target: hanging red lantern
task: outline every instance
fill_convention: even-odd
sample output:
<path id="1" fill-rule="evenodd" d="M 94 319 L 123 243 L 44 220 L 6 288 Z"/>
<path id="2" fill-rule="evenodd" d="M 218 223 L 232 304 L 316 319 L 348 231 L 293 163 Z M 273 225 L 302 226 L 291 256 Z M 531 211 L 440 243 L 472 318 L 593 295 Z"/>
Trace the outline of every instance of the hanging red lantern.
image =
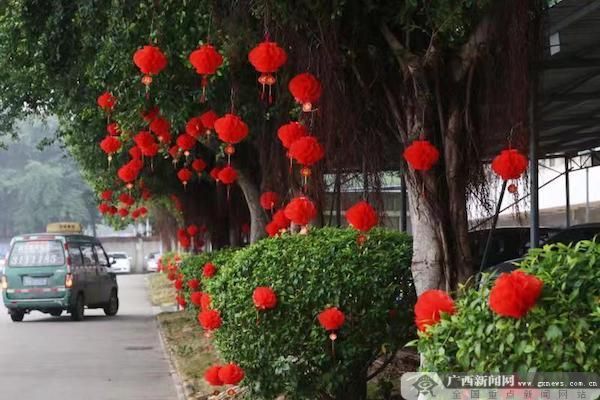
<path id="1" fill-rule="evenodd" d="M 141 148 L 142 155 L 146 157 L 153 157 L 157 155 L 159 148 L 158 144 L 157 143 L 153 143 L 149 145 Z"/>
<path id="2" fill-rule="evenodd" d="M 509 149 L 502 150 L 498 156 L 496 156 L 492 162 L 492 168 L 494 172 L 504 180 L 519 179 L 527 168 L 528 161 L 526 157 L 516 149 L 508 148 Z"/>
<path id="3" fill-rule="evenodd" d="M 414 170 L 427 171 L 431 169 L 438 161 L 440 154 L 436 147 L 426 140 L 415 140 L 405 150 L 403 156 L 408 163 Z"/>
<path id="4" fill-rule="evenodd" d="M 97 98 L 97 103 L 100 108 L 105 112 L 108 113 L 112 112 L 116 103 L 116 99 L 115 98 L 110 92 L 107 91 L 103 93 Z"/>
<path id="5" fill-rule="evenodd" d="M 193 176 L 193 172 L 186 168 L 183 168 L 178 171 L 177 176 L 184 186 L 185 187 L 192 178 Z"/>
<path id="6" fill-rule="evenodd" d="M 516 270 L 509 273 L 502 273 L 495 282 L 490 292 L 489 301 L 489 305 L 492 311 L 501 316 L 519 319 L 526 315 L 530 309 L 534 307 L 543 289 L 543 282 L 537 277 L 519 270 Z"/>
<path id="7" fill-rule="evenodd" d="M 109 135 L 114 136 L 119 136 L 120 134 L 120 130 L 118 124 L 114 122 L 112 122 L 107 125 L 106 129 Z"/>
<path id="8" fill-rule="evenodd" d="M 238 175 L 235 169 L 232 167 L 228 165 L 221 169 L 218 174 L 218 178 L 222 183 L 226 185 L 230 185 L 234 183 L 237 179 Z"/>
<path id="9" fill-rule="evenodd" d="M 260 199 L 260 203 L 262 208 L 266 210 L 270 210 L 272 212 L 274 208 L 278 205 L 279 201 L 279 195 L 275 192 L 269 191 L 261 194 Z"/>
<path id="10" fill-rule="evenodd" d="M 174 166 L 176 164 L 180 154 L 180 149 L 178 145 L 173 145 L 175 146 L 170 147 L 168 151 L 169 155 L 172 157 Z"/>
<path id="11" fill-rule="evenodd" d="M 133 60 L 136 65 L 144 75 L 141 82 L 148 88 L 152 81 L 152 76 L 161 72 L 167 65 L 167 59 L 163 52 L 158 47 L 150 45 L 146 45 L 136 51 L 133 56 Z"/>
<path id="12" fill-rule="evenodd" d="M 141 195 L 143 200 L 146 201 L 150 200 L 150 199 L 152 196 L 152 194 L 150 190 L 146 188 L 144 188 Z"/>
<path id="13" fill-rule="evenodd" d="M 441 318 L 441 313 L 445 313 L 451 315 L 456 312 L 454 301 L 445 291 L 435 289 L 431 289 L 424 292 L 419 296 L 414 309 L 416 327 L 421 331 L 426 331 L 427 327 L 438 323 Z"/>
<path id="14" fill-rule="evenodd" d="M 198 235 L 199 231 L 198 227 L 194 224 L 192 224 L 187 227 L 187 233 L 192 237 L 194 237 Z"/>
<path id="15" fill-rule="evenodd" d="M 271 89 L 277 80 L 274 75 L 278 70 L 287 60 L 287 53 L 275 42 L 265 40 L 259 44 L 249 52 L 248 58 L 250 62 L 257 71 L 261 73 L 261 74 L 257 81 L 262 85 L 261 99 L 263 99 L 265 94 L 265 87 L 269 86 L 269 102 L 272 103 L 272 94 Z"/>
<path id="16" fill-rule="evenodd" d="M 269 287 L 258 287 L 254 290 L 252 298 L 256 308 L 260 310 L 266 310 L 275 308 L 277 304 L 277 296 L 273 290 Z"/>
<path id="17" fill-rule="evenodd" d="M 137 220 L 140 216 L 140 214 L 139 209 L 135 209 L 131 214 L 132 219 Z"/>
<path id="18" fill-rule="evenodd" d="M 269 236 L 270 237 L 276 236 L 279 232 L 280 230 L 276 223 L 272 221 L 265 226 L 265 231 Z"/>
<path id="19" fill-rule="evenodd" d="M 222 326 L 222 320 L 218 311 L 214 310 L 207 310 L 201 311 L 198 315 L 198 320 L 203 329 L 209 331 L 217 329 Z"/>
<path id="20" fill-rule="evenodd" d="M 127 209 L 123 208 L 119 208 L 118 211 L 119 216 L 123 219 L 129 215 L 129 211 Z"/>
<path id="21" fill-rule="evenodd" d="M 138 210 L 140 214 L 140 216 L 144 217 L 148 212 L 148 209 L 145 207 L 143 206 L 138 209 Z"/>
<path id="22" fill-rule="evenodd" d="M 142 155 L 141 149 L 137 146 L 134 146 L 130 148 L 128 152 L 132 159 L 141 159 Z"/>
<path id="23" fill-rule="evenodd" d="M 121 146 L 121 141 L 113 136 L 106 136 L 100 143 L 101 148 L 107 155 L 108 160 L 109 164 L 112 159 L 113 154 L 120 150 Z"/>
<path id="24" fill-rule="evenodd" d="M 151 146 L 155 144 L 155 140 L 153 135 L 148 131 L 140 131 L 134 136 L 133 140 L 140 149 L 141 150 L 146 147 L 147 147 Z M 143 150 L 142 153 L 143 155 Z"/>
<path id="25" fill-rule="evenodd" d="M 238 364 L 233 363 L 229 363 L 221 367 L 218 372 L 219 378 L 224 384 L 235 385 L 239 384 L 244 378 L 245 374 L 242 368 L 237 365 Z"/>
<path id="26" fill-rule="evenodd" d="M 324 156 L 325 152 L 322 146 L 314 136 L 305 136 L 294 141 L 290 147 L 289 152 L 290 157 L 306 167 L 310 166 L 321 160 Z"/>
<path id="27" fill-rule="evenodd" d="M 100 197 L 103 200 L 107 201 L 111 201 L 112 200 L 113 192 L 112 190 L 105 190 L 101 192 Z"/>
<path id="28" fill-rule="evenodd" d="M 171 125 L 169 121 L 164 118 L 160 116 L 156 116 L 151 122 L 148 128 L 153 132 L 159 137 L 170 136 Z"/>
<path id="29" fill-rule="evenodd" d="M 198 291 L 193 291 L 190 296 L 190 300 L 194 305 L 199 307 L 201 303 L 200 303 L 203 293 Z M 197 288 L 193 289 L 191 287 L 189 288 L 193 290 L 197 290 L 199 286 L 199 283 Z M 197 279 L 194 281 L 199 282 Z M 188 281 L 188 285 L 189 287 L 189 283 Z"/>
<path id="30" fill-rule="evenodd" d="M 198 174 L 202 173 L 206 167 L 206 164 L 203 159 L 199 158 L 198 158 L 194 160 L 191 165 L 195 172 L 199 173 Z"/>
<path id="31" fill-rule="evenodd" d="M 320 324 L 326 331 L 330 332 L 329 338 L 330 338 L 332 342 L 336 340 L 337 336 L 336 332 L 342 327 L 345 321 L 345 316 L 342 311 L 335 307 L 324 309 L 317 317 Z"/>
<path id="32" fill-rule="evenodd" d="M 213 263 L 209 262 L 203 266 L 203 276 L 206 278 L 210 278 L 214 276 L 216 272 L 216 267 Z"/>
<path id="33" fill-rule="evenodd" d="M 289 220 L 298 225 L 303 226 L 307 225 L 310 221 L 316 217 L 317 210 L 315 204 L 311 200 L 306 197 L 302 196 L 303 197 L 297 197 L 291 200 L 289 204 L 284 208 L 284 214 Z"/>
<path id="34" fill-rule="evenodd" d="M 346 218 L 350 226 L 362 232 L 367 232 L 377 225 L 378 221 L 378 217 L 377 214 L 371 205 L 365 201 L 360 201 L 354 205 L 346 211 Z"/>
<path id="35" fill-rule="evenodd" d="M 219 118 L 217 114 L 212 110 L 209 110 L 200 115 L 200 117 L 201 121 L 206 130 L 206 133 L 209 134 L 211 129 L 214 129 L 214 125 L 215 121 Z"/>
<path id="36" fill-rule="evenodd" d="M 99 212 L 104 215 L 110 212 L 111 206 L 108 204 L 104 202 L 102 203 L 100 203 L 98 207 Z"/>
<path id="37" fill-rule="evenodd" d="M 113 206 L 111 206 L 109 212 L 109 214 L 113 216 L 117 214 L 118 210 L 117 211 L 117 207 Z"/>
<path id="38" fill-rule="evenodd" d="M 233 144 L 239 143 L 241 141 L 248 135 L 248 125 L 238 116 L 230 113 L 214 121 L 214 128 L 220 140 L 229 144 L 224 151 L 230 156 L 234 151 Z"/>
<path id="39" fill-rule="evenodd" d="M 204 378 L 209 385 L 216 386 L 220 386 L 224 385 L 223 381 L 219 378 L 219 372 L 222 366 L 216 365 L 210 367 L 206 370 L 204 374 Z"/>
<path id="40" fill-rule="evenodd" d="M 196 143 L 196 139 L 194 137 L 184 133 L 185 134 L 181 134 L 177 137 L 176 142 L 180 150 L 183 151 L 185 156 L 189 156 L 190 152 L 194 147 Z"/>
<path id="41" fill-rule="evenodd" d="M 283 146 L 287 149 L 297 140 L 301 138 L 309 135 L 307 128 L 302 124 L 298 122 L 291 122 L 284 125 L 279 128 L 277 134 Z"/>
<path id="42" fill-rule="evenodd" d="M 128 187 L 132 187 L 132 183 L 138 176 L 139 170 L 130 163 L 127 163 L 118 170 L 117 174 L 120 179 L 127 184 Z"/>
<path id="43" fill-rule="evenodd" d="M 286 216 L 284 210 L 278 210 L 273 216 L 272 221 L 277 227 L 280 231 L 285 230 L 289 227 L 291 223 L 290 219 Z"/>
<path id="44" fill-rule="evenodd" d="M 127 193 L 121 193 L 118 198 L 120 203 L 121 203 L 125 206 L 128 207 L 134 204 L 135 202 L 135 198 L 129 194 Z"/>
<path id="45" fill-rule="evenodd" d="M 209 174 L 218 184 L 219 181 L 219 174 L 222 169 L 222 167 L 217 167 L 217 166 L 212 169 L 211 170 Z"/>
<path id="46" fill-rule="evenodd" d="M 319 81 L 315 76 L 309 73 L 301 73 L 292 78 L 289 83 L 288 86 L 289 91 L 297 102 L 302 105 L 302 109 L 304 112 L 308 112 L 312 111 L 313 105 L 320 98 L 322 91 L 321 83 Z"/>
<path id="47" fill-rule="evenodd" d="M 208 76 L 213 75 L 223 62 L 223 58 L 215 49 L 211 44 L 204 44 L 190 54 L 189 60 L 196 70 L 197 73 L 202 76 L 202 91 L 201 102 L 206 101 L 206 87 L 208 83 Z"/>
<path id="48" fill-rule="evenodd" d="M 205 130 L 204 126 L 200 117 L 191 117 L 186 124 L 186 129 L 185 129 L 187 134 L 197 139 L 199 136 L 205 132 Z"/>

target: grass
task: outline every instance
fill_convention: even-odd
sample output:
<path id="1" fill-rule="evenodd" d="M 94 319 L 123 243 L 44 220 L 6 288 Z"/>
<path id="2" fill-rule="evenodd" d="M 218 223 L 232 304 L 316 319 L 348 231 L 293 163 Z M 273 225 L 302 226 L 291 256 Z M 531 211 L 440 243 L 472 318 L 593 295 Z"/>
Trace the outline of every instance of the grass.
<path id="1" fill-rule="evenodd" d="M 176 293 L 172 283 L 166 278 L 165 274 L 160 273 L 156 273 L 148 276 L 148 281 L 151 303 L 156 306 L 174 305 Z"/>

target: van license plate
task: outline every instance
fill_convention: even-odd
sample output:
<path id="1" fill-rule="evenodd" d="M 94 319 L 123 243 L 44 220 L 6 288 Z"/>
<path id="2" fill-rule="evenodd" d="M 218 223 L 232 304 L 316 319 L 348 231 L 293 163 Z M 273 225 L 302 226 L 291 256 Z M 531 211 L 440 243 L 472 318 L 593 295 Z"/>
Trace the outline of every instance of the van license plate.
<path id="1" fill-rule="evenodd" d="M 23 280 L 23 284 L 26 286 L 46 286 L 48 282 L 48 278 L 42 278 L 24 277 Z"/>

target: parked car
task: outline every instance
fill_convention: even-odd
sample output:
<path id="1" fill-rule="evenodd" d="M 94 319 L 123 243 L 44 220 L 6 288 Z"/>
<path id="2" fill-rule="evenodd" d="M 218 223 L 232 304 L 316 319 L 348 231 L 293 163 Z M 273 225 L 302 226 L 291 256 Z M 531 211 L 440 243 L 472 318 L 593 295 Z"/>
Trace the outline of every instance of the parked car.
<path id="1" fill-rule="evenodd" d="M 161 253 L 159 252 L 152 252 L 147 256 L 146 269 L 149 272 L 157 272 L 158 270 L 158 261 L 161 257 Z"/>
<path id="2" fill-rule="evenodd" d="M 112 271 L 117 274 L 122 273 L 126 274 L 131 272 L 131 258 L 124 252 L 109 252 L 108 255 L 111 261 L 112 265 Z"/>
<path id="3" fill-rule="evenodd" d="M 494 231 L 487 258 L 484 270 L 490 267 L 506 261 L 521 257 L 529 250 L 530 231 L 529 227 L 499 227 Z M 482 261 L 489 233 L 489 229 L 485 229 L 470 232 L 469 237 L 472 253 L 474 270 L 478 272 Z M 540 237 L 542 242 L 547 240 L 561 230 L 557 228 L 540 227 Z"/>
<path id="4" fill-rule="evenodd" d="M 585 240 L 591 240 L 600 235 L 600 223 L 591 223 L 587 224 L 574 225 L 568 228 L 562 230 L 541 242 L 545 245 L 548 244 L 555 244 L 559 243 L 566 244 L 570 244 Z M 488 271 L 501 272 L 509 272 L 517 268 L 517 264 L 523 260 L 522 256 L 500 262 L 501 263 L 494 264 L 489 268 L 487 268 Z"/>
<path id="5" fill-rule="evenodd" d="M 54 230 L 50 233 L 20 235 L 11 239 L 11 247 L 6 266 L 5 275 L 1 277 L 2 296 L 4 304 L 8 309 L 11 319 L 15 322 L 21 322 L 25 315 L 33 311 L 39 311 L 59 317 L 64 311 L 70 314 L 72 320 L 79 321 L 83 319 L 85 308 L 102 308 L 107 316 L 113 316 L 117 314 L 119 306 L 117 279 L 111 269 L 110 263 L 101 243 L 95 238 L 67 231 L 62 233 Z"/>

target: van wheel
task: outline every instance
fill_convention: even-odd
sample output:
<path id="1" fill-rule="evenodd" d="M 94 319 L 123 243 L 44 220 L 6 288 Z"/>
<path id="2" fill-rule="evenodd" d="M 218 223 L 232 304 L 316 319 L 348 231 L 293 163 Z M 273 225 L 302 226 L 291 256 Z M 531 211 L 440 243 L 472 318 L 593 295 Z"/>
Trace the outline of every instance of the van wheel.
<path id="1" fill-rule="evenodd" d="M 103 308 L 104 310 L 105 315 L 110 316 L 114 316 L 117 314 L 119 307 L 119 301 L 118 296 L 116 290 L 112 289 L 111 294 L 108 304 Z"/>
<path id="2" fill-rule="evenodd" d="M 76 321 L 82 321 L 84 317 L 84 297 L 82 293 L 78 294 L 75 303 L 72 307 L 70 311 L 71 315 L 71 320 Z"/>
<path id="3" fill-rule="evenodd" d="M 14 322 L 22 322 L 24 318 L 25 313 L 22 311 L 11 311 L 10 314 L 11 320 Z"/>
<path id="4" fill-rule="evenodd" d="M 62 310 L 52 310 L 51 312 L 50 310 L 50 315 L 54 317 L 60 317 L 62 314 Z"/>

